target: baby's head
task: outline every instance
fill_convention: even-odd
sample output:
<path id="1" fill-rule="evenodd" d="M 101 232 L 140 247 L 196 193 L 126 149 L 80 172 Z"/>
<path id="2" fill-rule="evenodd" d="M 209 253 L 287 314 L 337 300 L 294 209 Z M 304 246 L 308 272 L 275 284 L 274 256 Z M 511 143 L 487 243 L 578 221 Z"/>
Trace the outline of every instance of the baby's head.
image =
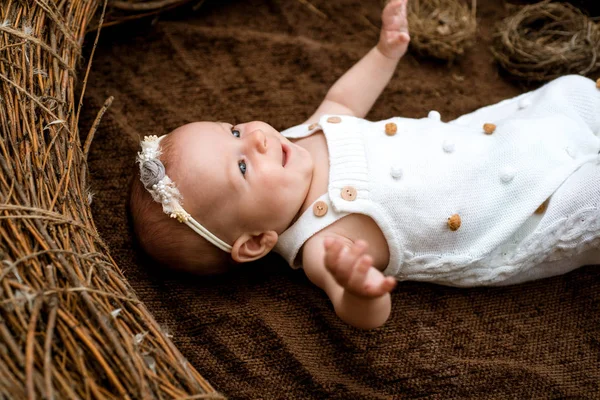
<path id="1" fill-rule="evenodd" d="M 307 150 L 289 141 L 265 122 L 254 121 L 233 126 L 223 122 L 198 122 L 185 125 L 158 139 L 151 137 L 144 140 L 138 158 L 139 168 L 133 180 L 129 205 L 135 233 L 142 248 L 151 256 L 166 266 L 199 274 L 212 274 L 226 271 L 232 262 L 240 263 L 256 260 L 267 254 L 275 245 L 279 235 L 288 228 L 298 215 L 307 196 L 313 173 L 313 161 Z"/>

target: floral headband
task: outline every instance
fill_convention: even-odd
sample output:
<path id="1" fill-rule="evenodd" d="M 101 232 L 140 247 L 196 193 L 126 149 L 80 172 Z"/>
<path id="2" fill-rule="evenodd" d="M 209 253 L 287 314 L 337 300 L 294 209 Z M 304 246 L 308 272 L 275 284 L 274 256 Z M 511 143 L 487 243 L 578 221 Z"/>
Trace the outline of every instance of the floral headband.
<path id="1" fill-rule="evenodd" d="M 187 213 L 181 204 L 182 200 L 182 195 L 176 187 L 174 182 L 166 175 L 164 166 L 158 157 L 160 156 L 159 143 L 166 135 L 159 137 L 155 135 L 145 137 L 141 144 L 142 149 L 138 154 L 136 160 L 140 168 L 140 179 L 146 189 L 151 195 L 154 201 L 162 204 L 163 212 L 172 218 L 176 218 L 180 223 L 184 223 L 188 226 L 195 232 L 220 249 L 229 253 L 233 250 L 231 246 L 213 234 Z"/>

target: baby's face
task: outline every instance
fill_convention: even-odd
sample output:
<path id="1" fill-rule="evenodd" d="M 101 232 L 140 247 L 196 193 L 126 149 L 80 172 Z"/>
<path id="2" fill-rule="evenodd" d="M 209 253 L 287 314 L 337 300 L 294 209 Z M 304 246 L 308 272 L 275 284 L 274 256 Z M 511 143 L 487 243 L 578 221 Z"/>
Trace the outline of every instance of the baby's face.
<path id="1" fill-rule="evenodd" d="M 220 233 L 223 239 L 231 244 L 242 232 L 255 233 L 274 229 L 279 235 L 289 226 L 298 213 L 308 193 L 313 173 L 313 160 L 307 150 L 291 142 L 268 124 L 258 121 L 234 125 L 221 122 L 199 122 L 186 125 L 172 132 L 178 136 L 174 142 L 177 148 L 179 177 L 183 175 L 183 181 L 177 183 L 184 198 L 184 207 L 193 215 L 210 216 L 208 220 L 200 217 L 200 221 L 216 234 Z"/>

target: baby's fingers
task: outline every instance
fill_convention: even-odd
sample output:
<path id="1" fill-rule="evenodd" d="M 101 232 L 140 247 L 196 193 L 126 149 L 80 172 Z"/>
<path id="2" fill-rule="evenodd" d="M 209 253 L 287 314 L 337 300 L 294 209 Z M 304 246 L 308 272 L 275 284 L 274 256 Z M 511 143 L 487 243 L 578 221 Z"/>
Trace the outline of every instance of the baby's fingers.
<path id="1" fill-rule="evenodd" d="M 365 295 L 371 297 L 378 297 L 390 292 L 394 289 L 397 284 L 397 282 L 394 278 L 390 277 L 385 277 L 380 273 L 378 278 L 373 281 L 369 280 L 369 282 L 364 286 Z"/>
<path id="2" fill-rule="evenodd" d="M 354 268 L 357 261 L 365 252 L 367 248 L 366 242 L 360 240 L 348 247 L 345 247 L 340 253 L 338 260 L 338 265 L 334 275 L 338 283 L 346 288 L 354 272 Z"/>
<path id="3" fill-rule="evenodd" d="M 366 283 L 368 271 L 372 267 L 373 261 L 372 257 L 368 255 L 363 255 L 357 259 L 352 269 L 352 273 L 346 287 L 357 294 L 361 294 L 362 290 Z"/>
<path id="4" fill-rule="evenodd" d="M 397 280 L 395 278 L 391 277 L 385 277 L 384 281 L 382 283 L 379 288 L 382 294 L 390 292 L 395 288 L 397 284 Z"/>
<path id="5" fill-rule="evenodd" d="M 407 12 L 406 11 L 406 0 L 392 0 L 387 4 L 382 13 L 382 22 L 384 29 L 399 29 L 405 24 Z"/>
<path id="6" fill-rule="evenodd" d="M 327 238 L 324 243 L 325 247 L 325 266 L 331 273 L 335 274 L 338 268 L 338 261 L 340 257 L 341 252 L 345 245 L 339 240 L 332 238 Z"/>

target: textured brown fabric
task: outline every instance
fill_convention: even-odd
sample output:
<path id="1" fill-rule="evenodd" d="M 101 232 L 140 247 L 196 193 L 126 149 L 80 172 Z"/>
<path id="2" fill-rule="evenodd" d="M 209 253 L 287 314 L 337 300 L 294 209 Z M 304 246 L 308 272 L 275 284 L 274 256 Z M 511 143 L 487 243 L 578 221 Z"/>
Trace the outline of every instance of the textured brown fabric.
<path id="1" fill-rule="evenodd" d="M 506 288 L 459 289 L 419 283 L 401 283 L 393 294 L 393 312 L 387 325 L 375 331 L 359 331 L 338 320 L 325 294 L 308 282 L 302 271 L 292 271 L 277 255 L 247 267 L 242 273 L 214 278 L 199 278 L 158 271 L 133 248 L 125 210 L 127 185 L 140 135 L 160 135 L 186 122 L 205 119 L 238 122 L 261 118 L 280 130 L 301 122 L 312 113 L 334 81 L 377 42 L 381 1 L 339 0 L 310 0 L 328 19 L 323 19 L 302 1 L 207 2 L 195 12 L 188 9 L 164 16 L 152 25 L 148 21 L 103 31 L 88 84 L 82 121 L 84 134 L 107 95 L 116 97 L 99 128 L 89 158 L 96 224 L 133 287 L 190 362 L 220 391 L 232 398 L 359 399 L 401 398 L 600 398 L 600 270 L 589 266 L 563 276 Z M 406 55 L 392 81 L 368 117 L 373 120 L 393 116 L 422 117 L 435 108 L 446 121 L 477 108 L 523 92 L 499 73 L 489 51 L 492 24 L 507 13 L 500 1 L 479 1 L 479 36 L 476 48 L 452 67 Z"/>

